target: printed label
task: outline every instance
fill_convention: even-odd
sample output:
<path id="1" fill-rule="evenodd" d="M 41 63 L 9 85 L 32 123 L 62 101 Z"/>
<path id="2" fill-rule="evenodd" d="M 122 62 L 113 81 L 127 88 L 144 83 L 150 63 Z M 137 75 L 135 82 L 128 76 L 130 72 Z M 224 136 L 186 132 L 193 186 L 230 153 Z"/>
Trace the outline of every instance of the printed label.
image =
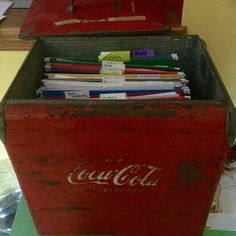
<path id="1" fill-rule="evenodd" d="M 126 93 L 109 93 L 107 94 L 100 94 L 100 99 L 105 100 L 125 100 L 126 98 Z"/>

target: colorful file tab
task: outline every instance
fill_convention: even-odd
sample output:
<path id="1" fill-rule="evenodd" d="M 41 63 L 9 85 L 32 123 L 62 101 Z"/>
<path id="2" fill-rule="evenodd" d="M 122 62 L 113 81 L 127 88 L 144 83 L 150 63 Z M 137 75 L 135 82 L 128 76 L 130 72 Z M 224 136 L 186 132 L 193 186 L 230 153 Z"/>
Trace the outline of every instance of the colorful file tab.
<path id="1" fill-rule="evenodd" d="M 101 61 L 118 61 L 129 62 L 130 60 L 130 51 L 112 51 L 110 52 L 101 52 L 99 56 L 98 55 L 98 59 L 101 63 Z"/>
<path id="2" fill-rule="evenodd" d="M 152 49 L 136 49 L 129 51 L 119 51 L 101 52 L 97 59 L 93 58 L 84 60 L 80 58 L 72 58 L 68 57 L 64 58 L 59 57 L 45 58 L 45 72 L 42 81 L 42 86 L 37 90 L 37 94 L 44 99 L 61 99 L 84 100 L 136 100 L 141 99 L 145 100 L 149 99 L 154 100 L 179 100 L 190 99 L 190 90 L 188 84 L 189 82 L 186 75 L 182 69 L 181 60 L 177 54 L 158 54 Z"/>
<path id="3" fill-rule="evenodd" d="M 132 50 L 132 57 L 137 58 L 145 58 L 154 57 L 155 55 L 155 51 L 152 49 L 146 49 L 144 50 Z"/>

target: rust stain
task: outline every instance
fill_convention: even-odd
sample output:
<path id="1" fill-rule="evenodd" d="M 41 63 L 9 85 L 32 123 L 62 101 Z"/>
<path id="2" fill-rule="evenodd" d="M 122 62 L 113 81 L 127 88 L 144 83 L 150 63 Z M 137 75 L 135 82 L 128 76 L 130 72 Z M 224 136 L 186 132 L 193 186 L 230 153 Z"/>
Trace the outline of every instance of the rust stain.
<path id="1" fill-rule="evenodd" d="M 171 117 L 176 116 L 177 112 L 177 107 L 175 106 L 160 106 L 157 104 L 151 104 L 149 105 L 140 103 L 138 104 L 132 104 L 126 105 L 119 103 L 121 104 L 115 104 L 107 103 L 105 104 L 90 104 L 86 106 L 81 107 L 77 107 L 77 108 L 74 112 L 74 116 L 88 115 L 87 113 L 92 116 L 102 115 L 117 116 L 130 116 L 134 117 L 138 116 L 153 117 Z"/>
<path id="2" fill-rule="evenodd" d="M 35 30 L 35 26 L 34 25 L 32 26 L 25 31 L 20 33 L 20 38 L 24 39 L 25 38 L 30 37 L 30 36 L 34 31 Z"/>
<path id="3" fill-rule="evenodd" d="M 48 180 L 44 182 L 45 185 L 52 186 L 56 186 L 60 184 L 60 182 L 55 180 Z"/>
<path id="4" fill-rule="evenodd" d="M 162 107 L 156 111 L 157 116 L 162 117 L 175 117 L 177 114 L 177 109 L 173 107 Z"/>
<path id="5" fill-rule="evenodd" d="M 185 135 L 191 135 L 191 134 L 190 130 L 188 130 L 184 128 L 180 128 L 178 131 L 178 133 Z"/>
<path id="6" fill-rule="evenodd" d="M 31 171 L 31 175 L 34 177 L 40 177 L 40 179 L 43 175 L 43 172 L 39 171 Z"/>
<path id="7" fill-rule="evenodd" d="M 186 160 L 179 165 L 178 169 L 179 175 L 181 182 L 188 183 L 196 183 L 202 181 L 206 178 L 203 173 L 202 169 L 196 161 L 192 160 Z"/>
<path id="8" fill-rule="evenodd" d="M 88 113 L 93 112 L 93 110 L 92 106 L 88 105 L 89 106 L 84 106 L 83 109 L 84 112 Z"/>
<path id="9" fill-rule="evenodd" d="M 27 119 L 31 118 L 32 120 L 36 115 L 42 119 L 59 119 L 69 117 L 74 118 L 86 116 L 112 116 L 117 117 L 121 116 L 130 117 L 138 117 L 161 118 L 172 118 L 178 116 L 178 117 L 182 116 L 188 118 L 197 118 L 203 115 L 209 115 L 210 108 L 216 109 L 220 109 L 219 104 L 204 104 L 193 102 L 192 101 L 188 103 L 179 102 L 165 103 L 167 102 L 145 101 L 134 101 L 136 102 L 128 101 L 124 102 L 118 101 L 79 101 L 81 102 L 55 101 L 53 104 L 48 101 L 44 101 L 44 103 L 33 104 L 23 105 L 21 107 L 18 103 L 17 107 L 18 109 L 16 113 L 10 114 L 10 119 L 19 119 L 19 114 L 23 116 L 23 118 Z M 22 109 L 27 110 L 23 112 Z M 12 103 L 11 106 L 15 106 Z M 21 109 L 19 113 L 20 107 Z"/>
<path id="10" fill-rule="evenodd" d="M 143 110 L 145 112 L 152 112 L 153 111 L 153 107 L 148 105 L 144 107 Z"/>
<path id="11" fill-rule="evenodd" d="M 49 164 L 50 157 L 48 156 L 35 156 L 37 157 L 32 157 L 32 160 L 36 163 L 42 166 L 43 164 L 44 166 Z"/>
<path id="12" fill-rule="evenodd" d="M 133 128 L 131 127 L 122 127 L 121 130 L 126 133 L 129 133 L 133 131 Z"/>

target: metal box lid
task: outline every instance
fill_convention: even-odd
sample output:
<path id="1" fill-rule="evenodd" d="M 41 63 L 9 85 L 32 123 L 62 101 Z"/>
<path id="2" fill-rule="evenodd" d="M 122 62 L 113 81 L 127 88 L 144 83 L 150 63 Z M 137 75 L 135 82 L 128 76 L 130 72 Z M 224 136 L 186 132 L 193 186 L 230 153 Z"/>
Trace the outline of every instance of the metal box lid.
<path id="1" fill-rule="evenodd" d="M 93 0 L 59 0 L 34 0 L 30 8 L 20 31 L 20 38 L 34 38 L 40 36 L 79 35 L 124 34 L 158 34 L 167 33 L 172 30 L 175 33 L 186 33 L 186 27 L 182 27 L 181 23 L 183 4 L 183 0 L 148 0 L 144 1 L 140 0 L 105 0 L 101 1 Z"/>

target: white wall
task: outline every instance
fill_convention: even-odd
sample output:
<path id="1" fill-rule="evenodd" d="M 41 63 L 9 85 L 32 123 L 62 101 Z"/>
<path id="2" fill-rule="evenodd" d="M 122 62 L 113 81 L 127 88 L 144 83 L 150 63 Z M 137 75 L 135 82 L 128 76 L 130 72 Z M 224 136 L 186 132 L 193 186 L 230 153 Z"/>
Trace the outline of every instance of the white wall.
<path id="1" fill-rule="evenodd" d="M 0 101 L 1 101 L 5 93 L 9 87 L 16 74 L 20 67 L 28 52 L 24 51 L 17 51 L 19 52 L 11 51 L 0 51 L 0 71 L 1 75 L 0 82 Z M 8 158 L 5 148 L 0 140 L 0 160 Z"/>
<path id="2" fill-rule="evenodd" d="M 226 87 L 236 107 L 236 0 L 185 0 L 182 24 L 188 26 L 188 34 L 198 34 L 201 38 L 207 42 L 208 49 L 218 69 Z"/>
<path id="3" fill-rule="evenodd" d="M 13 4 L 13 8 L 28 8 L 32 2 L 34 0 L 16 0 L 14 6 Z"/>

